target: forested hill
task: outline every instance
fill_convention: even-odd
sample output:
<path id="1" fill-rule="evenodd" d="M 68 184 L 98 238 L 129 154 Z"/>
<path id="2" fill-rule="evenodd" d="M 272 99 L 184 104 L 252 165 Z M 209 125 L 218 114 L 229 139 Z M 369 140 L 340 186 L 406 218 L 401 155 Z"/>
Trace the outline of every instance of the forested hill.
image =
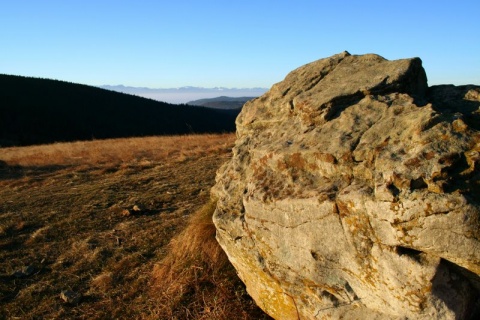
<path id="1" fill-rule="evenodd" d="M 219 96 L 221 97 L 202 99 L 187 102 L 188 105 L 196 106 L 200 106 L 217 109 L 223 109 L 228 110 L 237 109 L 241 109 L 246 102 L 256 97 L 237 97 Z"/>
<path id="2" fill-rule="evenodd" d="M 238 112 L 228 112 L 185 105 L 175 105 L 89 86 L 55 80 L 6 75 L 0 75 L 0 147 L 26 145 L 68 141 L 152 135 L 165 135 L 195 133 L 207 133 L 234 131 L 235 127 L 234 121 Z"/>

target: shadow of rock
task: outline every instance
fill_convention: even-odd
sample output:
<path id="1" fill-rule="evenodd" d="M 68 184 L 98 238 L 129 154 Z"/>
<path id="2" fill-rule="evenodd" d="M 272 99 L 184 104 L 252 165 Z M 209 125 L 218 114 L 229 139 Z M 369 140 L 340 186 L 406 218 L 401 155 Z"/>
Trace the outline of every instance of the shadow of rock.
<path id="1" fill-rule="evenodd" d="M 463 309 L 463 310 L 469 310 L 465 313 L 469 315 L 468 320 L 479 319 L 480 313 L 480 277 L 474 273 L 451 262 L 442 259 L 435 276 L 432 281 L 432 294 L 442 300 L 450 309 L 458 312 Z M 477 290 L 469 290 L 465 287 L 472 287 Z M 466 294 L 471 296 L 463 296 Z"/>
<path id="2" fill-rule="evenodd" d="M 465 85 L 461 86 L 447 85 L 437 85 L 428 88 L 428 92 L 427 94 L 429 102 L 431 102 L 434 110 L 448 116 L 449 115 L 454 115 L 455 117 L 460 118 L 468 125 L 476 130 L 480 130 L 480 87 L 475 85 Z"/>

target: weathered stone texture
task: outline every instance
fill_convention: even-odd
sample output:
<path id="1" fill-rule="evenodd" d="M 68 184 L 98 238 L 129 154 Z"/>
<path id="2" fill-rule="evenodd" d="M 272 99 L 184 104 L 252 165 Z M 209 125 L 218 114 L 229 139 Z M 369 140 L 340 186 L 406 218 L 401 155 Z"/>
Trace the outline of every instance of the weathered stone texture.
<path id="1" fill-rule="evenodd" d="M 467 319 L 479 308 L 480 278 L 480 209 L 479 202 L 480 180 L 480 88 L 476 86 L 437 86 L 428 88 L 425 73 L 419 58 L 390 61 L 376 55 L 353 56 L 346 52 L 320 60 L 296 69 L 264 95 L 247 103 L 237 119 L 237 139 L 232 159 L 219 170 L 213 196 L 219 199 L 214 219 L 218 240 L 259 306 L 276 319 Z"/>

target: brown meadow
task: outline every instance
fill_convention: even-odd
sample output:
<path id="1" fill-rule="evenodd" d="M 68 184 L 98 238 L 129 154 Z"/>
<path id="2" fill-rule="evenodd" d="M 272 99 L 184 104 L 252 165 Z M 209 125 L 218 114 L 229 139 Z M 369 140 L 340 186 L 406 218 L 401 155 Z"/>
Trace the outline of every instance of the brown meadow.
<path id="1" fill-rule="evenodd" d="M 261 319 L 267 317 L 251 300 L 225 255 L 215 240 L 215 229 L 210 219 L 215 205 L 210 200 L 209 190 L 214 183 L 215 173 L 219 166 L 229 158 L 234 139 L 232 134 L 135 138 L 54 144 L 50 145 L 0 149 L 0 318 L 11 319 L 102 319 L 106 318 L 129 319 Z M 62 292 L 73 292 L 81 297 L 78 301 L 66 302 L 60 298 Z"/>

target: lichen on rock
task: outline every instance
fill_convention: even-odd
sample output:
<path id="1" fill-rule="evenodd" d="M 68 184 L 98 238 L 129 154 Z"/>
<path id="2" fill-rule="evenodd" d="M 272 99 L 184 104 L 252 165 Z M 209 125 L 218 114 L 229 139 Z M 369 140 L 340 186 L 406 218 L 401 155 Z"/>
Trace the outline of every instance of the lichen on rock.
<path id="1" fill-rule="evenodd" d="M 308 64 L 293 71 L 281 82 L 274 85 L 266 94 L 247 103 L 237 119 L 237 139 L 232 158 L 218 172 L 213 194 L 219 199 L 214 217 L 218 240 L 258 305 L 275 319 L 466 319 L 479 312 L 480 282 L 480 118 L 480 86 L 429 86 L 420 58 L 390 61 L 373 54 L 357 56 L 344 52 Z"/>

